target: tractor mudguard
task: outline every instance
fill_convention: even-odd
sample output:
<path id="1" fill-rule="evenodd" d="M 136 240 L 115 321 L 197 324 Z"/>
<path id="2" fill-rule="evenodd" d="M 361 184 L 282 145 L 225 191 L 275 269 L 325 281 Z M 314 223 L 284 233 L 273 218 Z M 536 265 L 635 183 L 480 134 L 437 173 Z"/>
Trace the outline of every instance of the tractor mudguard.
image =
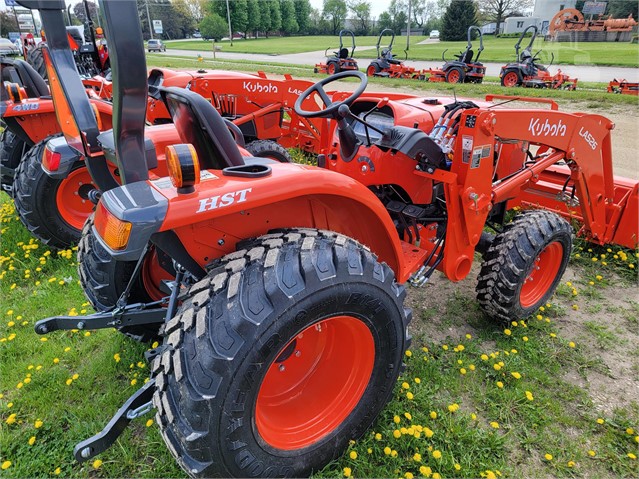
<path id="1" fill-rule="evenodd" d="M 54 154 L 60 155 L 60 160 L 57 169 L 53 171 L 48 170 L 43 163 L 42 167 L 47 175 L 55 179 L 61 179 L 66 178 L 75 163 L 82 160 L 82 158 L 77 151 L 69 146 L 64 136 L 53 138 L 47 142 L 46 148 Z"/>
<path id="2" fill-rule="evenodd" d="M 384 207 L 370 190 L 352 178 L 319 168 L 300 165 L 275 163 L 268 166 L 269 171 L 262 177 L 227 176 L 224 170 L 211 170 L 202 172 L 201 182 L 191 194 L 179 194 L 167 178 L 140 184 L 127 185 L 105 193 L 100 202 L 115 217 L 133 223 L 129 243 L 122 251 L 108 249 L 117 259 L 135 260 L 153 232 L 174 231 L 189 254 L 200 266 L 204 266 L 216 258 L 235 251 L 238 242 L 265 234 L 274 229 L 297 227 L 331 230 L 352 237 L 368 247 L 395 271 L 400 282 L 406 281 L 411 273 L 405 265 L 405 257 L 394 224 Z M 98 208 L 95 221 L 106 212 Z"/>

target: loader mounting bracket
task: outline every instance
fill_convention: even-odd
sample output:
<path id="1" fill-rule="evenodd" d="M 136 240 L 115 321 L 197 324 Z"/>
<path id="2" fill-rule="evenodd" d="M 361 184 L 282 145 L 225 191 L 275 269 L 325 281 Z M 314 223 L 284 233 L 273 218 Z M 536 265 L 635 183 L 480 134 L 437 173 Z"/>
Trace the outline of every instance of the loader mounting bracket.
<path id="1" fill-rule="evenodd" d="M 155 389 L 155 379 L 151 379 L 132 395 L 116 413 L 101 432 L 77 444 L 74 449 L 74 456 L 78 462 L 83 462 L 88 460 L 103 452 L 113 444 L 126 428 L 130 421 L 142 415 L 151 410 L 152 406 L 151 400 Z"/>

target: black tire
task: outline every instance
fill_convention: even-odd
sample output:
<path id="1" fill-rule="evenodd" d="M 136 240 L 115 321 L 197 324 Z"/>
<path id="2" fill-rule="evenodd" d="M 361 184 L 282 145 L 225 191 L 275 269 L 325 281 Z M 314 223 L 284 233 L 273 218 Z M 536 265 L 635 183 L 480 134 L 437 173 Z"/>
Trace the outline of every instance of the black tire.
<path id="1" fill-rule="evenodd" d="M 573 232 L 569 223 L 555 213 L 539 210 L 530 210 L 516 217 L 495 239 L 486 252 L 478 278 L 476 290 L 478 300 L 482 308 L 489 316 L 506 321 L 522 319 L 537 311 L 539 307 L 545 304 L 554 292 L 567 266 L 571 254 Z M 543 274 L 534 273 L 538 270 Z"/>
<path id="2" fill-rule="evenodd" d="M 19 164 L 22 157 L 27 149 L 27 143 L 7 129 L 5 129 L 0 137 L 0 164 L 4 167 L 9 168 L 15 171 Z M 7 191 L 11 191 L 13 183 L 13 177 L 8 175 L 0 175 L 0 183 L 3 190 Z"/>
<path id="3" fill-rule="evenodd" d="M 329 61 L 327 65 L 327 73 L 330 75 L 335 74 L 340 72 L 341 70 L 339 63 L 340 62 L 334 61 Z M 332 72 L 331 69 L 335 69 Z"/>
<path id="4" fill-rule="evenodd" d="M 156 380 L 154 403 L 158 409 L 156 419 L 169 449 L 189 475 L 197 477 L 302 477 L 320 469 L 344 451 L 350 441 L 362 435 L 389 400 L 402 365 L 403 353 L 408 346 L 407 329 L 412 314 L 403 305 L 406 290 L 395 282 L 393 273 L 387 265 L 378 263 L 372 253 L 355 241 L 333 232 L 310 230 L 290 230 L 264 236 L 246 243 L 243 248 L 217 262 L 206 278 L 191 287 L 177 315 L 164 326 L 166 352 L 154 360 L 152 370 Z M 295 365 L 288 362 L 316 358 L 300 337 L 301 332 L 314 346 L 322 330 L 331 334 L 323 339 L 336 337 L 333 323 L 346 314 L 353 327 L 363 328 L 370 341 L 352 341 L 330 351 L 344 356 L 344 367 L 331 368 L 330 388 L 347 389 L 342 376 L 361 369 L 349 367 L 346 357 L 372 347 L 371 373 L 365 375 L 363 394 L 357 395 L 353 409 L 345 409 L 334 428 L 325 429 L 306 445 L 287 448 L 274 447 L 261 433 L 271 427 L 287 427 L 279 424 L 258 425 L 257 398 L 264 385 L 267 372 L 294 371 Z M 311 410 L 317 397 L 309 391 L 316 378 L 304 369 L 302 393 L 290 393 L 287 399 L 298 398 Z M 287 402 L 285 407 L 305 415 L 306 407 L 297 407 Z M 330 364 L 330 353 L 324 355 L 313 364 Z M 332 416 L 319 406 L 321 420 L 329 420 Z M 299 427 L 293 438 L 300 441 L 306 431 Z M 292 390 L 276 388 L 276 392 Z"/>
<path id="5" fill-rule="evenodd" d="M 87 221 L 83 229 L 77 252 L 78 270 L 81 285 L 87 298 L 95 310 L 99 312 L 111 310 L 125 289 L 135 269 L 136 261 L 116 261 L 95 237 L 92 230 L 93 222 L 93 214 Z M 133 326 L 121 328 L 118 330 L 139 342 L 147 342 L 158 338 L 160 325 Z M 146 289 L 140 274 L 130 290 L 128 303 L 132 304 L 139 302 L 145 303 L 152 300 Z M 90 324 L 86 326 L 90 328 Z"/>
<path id="6" fill-rule="evenodd" d="M 47 79 L 47 73 L 42 50 L 44 46 L 42 43 L 28 51 L 27 56 L 27 61 L 36 71 L 43 79 Z"/>
<path id="7" fill-rule="evenodd" d="M 513 69 L 510 69 L 505 71 L 500 80 L 501 86 L 505 87 L 520 86 L 521 86 L 523 82 L 523 78 L 521 72 L 517 70 Z M 506 82 L 507 76 L 509 75 L 515 75 L 516 77 L 516 83 L 513 85 L 509 83 Z"/>
<path id="8" fill-rule="evenodd" d="M 380 72 L 380 67 L 378 63 L 374 62 L 372 62 L 367 68 L 366 72 L 367 76 L 371 77 Z"/>
<path id="9" fill-rule="evenodd" d="M 452 67 L 446 71 L 445 75 L 445 79 L 447 83 L 465 83 L 465 72 L 459 67 Z"/>
<path id="10" fill-rule="evenodd" d="M 272 159 L 284 163 L 288 163 L 292 162 L 292 158 L 288 150 L 276 142 L 271 140 L 255 140 L 246 145 L 246 150 L 255 157 L 266 158 Z"/>
<path id="11" fill-rule="evenodd" d="M 55 179 L 46 174 L 41 165 L 41 158 L 50 137 L 34 145 L 27 153 L 19 165 L 14 179 L 13 194 L 16 210 L 22 222 L 33 235 L 49 246 L 60 249 L 65 249 L 76 245 L 80 239 L 81 227 L 74 227 L 62 218 L 56 198 L 58 189 L 66 179 Z M 72 171 L 82 168 L 86 168 L 84 162 L 77 162 Z M 91 185 L 87 184 L 89 190 Z"/>

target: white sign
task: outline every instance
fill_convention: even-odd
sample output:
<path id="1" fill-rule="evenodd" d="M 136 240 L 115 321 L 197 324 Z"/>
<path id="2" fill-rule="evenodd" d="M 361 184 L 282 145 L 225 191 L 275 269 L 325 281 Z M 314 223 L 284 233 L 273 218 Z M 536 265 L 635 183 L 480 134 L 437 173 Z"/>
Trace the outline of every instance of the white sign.
<path id="1" fill-rule="evenodd" d="M 152 21 L 153 27 L 153 29 L 156 34 L 162 34 L 163 32 L 163 28 L 162 21 L 160 20 L 154 20 Z"/>

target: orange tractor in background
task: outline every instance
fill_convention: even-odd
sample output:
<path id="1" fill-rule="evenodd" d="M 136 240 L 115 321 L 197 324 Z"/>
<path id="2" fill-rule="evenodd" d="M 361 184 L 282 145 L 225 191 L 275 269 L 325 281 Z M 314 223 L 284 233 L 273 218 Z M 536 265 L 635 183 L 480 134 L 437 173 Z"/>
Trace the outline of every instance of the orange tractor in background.
<path id="1" fill-rule="evenodd" d="M 390 29 L 386 28 L 380 32 L 376 45 L 377 55 L 377 59 L 371 61 L 366 70 L 367 76 L 373 76 L 393 78 L 399 78 L 423 80 L 425 76 L 423 72 L 412 67 L 405 65 L 403 61 L 396 58 L 392 51 L 395 38 L 395 33 Z M 391 37 L 387 47 L 380 49 L 381 40 L 385 33 L 390 33 Z"/>
<path id="2" fill-rule="evenodd" d="M 467 45 L 464 51 L 456 55 L 456 60 L 447 61 L 444 57 L 447 50 L 442 53 L 442 60 L 446 63 L 440 68 L 423 70 L 424 75 L 427 80 L 433 82 L 462 83 L 482 83 L 487 68 L 478 60 L 484 48 L 482 31 L 476 26 L 469 26 L 467 33 Z M 480 45 L 476 55 L 472 49 L 472 36 L 474 31 L 478 33 L 479 43 Z"/>
<path id="3" fill-rule="evenodd" d="M 314 68 L 314 73 L 320 73 L 332 75 L 344 71 L 353 71 L 358 70 L 358 66 L 357 62 L 353 57 L 356 46 L 355 43 L 355 36 L 353 32 L 349 30 L 341 30 L 339 33 L 339 47 L 337 51 L 333 52 L 333 56 L 329 57 L 327 53 L 330 48 L 329 46 L 325 51 L 325 55 L 327 58 L 326 63 L 317 63 Z M 343 39 L 344 35 L 349 35 L 351 39 L 351 48 L 350 50 L 344 46 Z"/>
<path id="4" fill-rule="evenodd" d="M 122 184 L 103 189 L 93 218 L 85 225 L 79 250 L 81 280 L 86 288 L 92 275 L 120 268 L 121 295 L 111 311 L 87 316 L 59 316 L 38 321 L 37 334 L 77 328 L 160 328 L 164 344 L 150 352 L 152 378 L 126 401 L 102 432 L 76 445 L 74 456 L 84 462 L 108 449 L 131 420 L 154 408 L 163 439 L 182 468 L 192 477 L 302 477 L 321 469 L 365 433 L 391 397 L 409 343 L 410 310 L 404 306 L 406 283 L 423 286 L 437 269 L 453 282 L 467 278 L 479 251 L 482 255 L 476 295 L 484 312 L 497 320 L 518 320 L 534 312 L 553 294 L 567 265 L 574 231 L 565 217 L 581 220 L 581 234 L 592 242 L 636 246 L 638 233 L 638 182 L 613 178 L 611 140 L 612 123 L 602 116 L 536 108 L 507 109 L 500 105 L 452 99 L 421 99 L 365 93 L 367 77 L 359 72 L 343 72 L 310 85 L 296 100 L 293 111 L 302 118 L 327 120 L 317 167 L 246 156 L 215 107 L 198 94 L 172 86 L 157 89 L 174 122 L 178 142 L 165 145 L 168 178 L 151 178 L 145 138 L 146 71 L 144 50 L 135 0 L 101 1 L 107 32 L 113 39 L 114 91 L 113 149 Z M 86 96 L 72 96 L 74 77 L 67 72 L 63 49 L 52 51 L 53 67 L 60 77 L 51 93 L 58 108 L 74 113 L 62 127 L 69 146 L 86 155 L 90 174 L 98 184 L 110 173 Z M 164 299 L 143 304 L 128 301 L 132 286 L 144 276 L 144 264 L 153 251 L 175 274 Z M 27 6 L 38 7 L 51 37 L 65 1 L 19 0 Z M 350 77 L 360 82 L 354 92 L 328 92 L 329 83 Z M 515 205 L 530 207 L 507 222 L 506 215 Z M 407 124 L 409 110 L 418 124 Z"/>

